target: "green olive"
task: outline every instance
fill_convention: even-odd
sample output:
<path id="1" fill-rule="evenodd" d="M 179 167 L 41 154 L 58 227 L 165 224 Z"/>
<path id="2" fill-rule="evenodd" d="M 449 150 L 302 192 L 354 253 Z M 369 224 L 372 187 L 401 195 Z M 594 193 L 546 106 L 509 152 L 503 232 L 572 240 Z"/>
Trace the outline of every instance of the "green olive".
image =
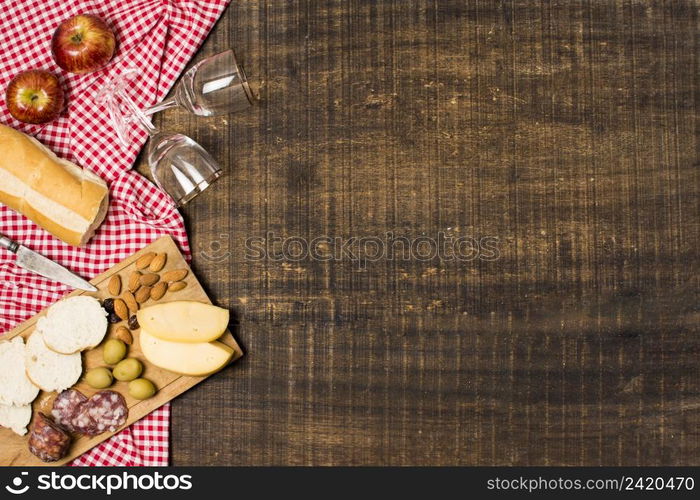
<path id="1" fill-rule="evenodd" d="M 88 371 L 85 376 L 85 381 L 92 387 L 98 389 L 103 389 L 112 385 L 113 381 L 113 377 L 111 372 L 108 368 L 104 367 L 100 367 L 98 368 L 94 368 Z"/>
<path id="2" fill-rule="evenodd" d="M 128 387 L 128 391 L 130 396 L 136 399 L 142 400 L 147 399 L 153 396 L 156 392 L 156 388 L 154 384 L 149 380 L 144 378 L 139 378 L 129 382 Z"/>
<path id="3" fill-rule="evenodd" d="M 122 341 L 118 339 L 109 339 L 105 344 L 103 350 L 103 357 L 104 361 L 108 364 L 113 365 L 118 363 L 125 357 L 127 350 L 126 344 Z"/>
<path id="4" fill-rule="evenodd" d="M 132 358 L 128 358 L 121 361 L 113 368 L 113 374 L 116 379 L 120 381 L 131 381 L 139 377 L 143 370 L 142 364 L 138 359 Z"/>

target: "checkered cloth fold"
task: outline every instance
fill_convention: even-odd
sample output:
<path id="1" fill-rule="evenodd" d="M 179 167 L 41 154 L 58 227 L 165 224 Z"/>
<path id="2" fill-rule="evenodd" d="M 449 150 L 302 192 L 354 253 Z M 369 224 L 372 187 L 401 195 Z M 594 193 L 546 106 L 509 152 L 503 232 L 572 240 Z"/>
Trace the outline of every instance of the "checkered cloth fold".
<path id="1" fill-rule="evenodd" d="M 145 132 L 136 130 L 136 138 L 130 147 L 121 146 L 109 123 L 107 110 L 95 101 L 95 95 L 106 79 L 134 66 L 141 72 L 127 91 L 139 106 L 146 107 L 163 99 L 227 5 L 229 0 L 118 0 L 59 2 L 36 0 L 0 0 L 0 31 L 3 41 L 0 51 L 0 122 L 35 136 L 60 156 L 96 173 L 109 183 L 111 200 L 106 220 L 87 246 L 79 249 L 66 245 L 20 215 L 0 204 L 0 232 L 60 263 L 84 277 L 91 278 L 114 265 L 164 234 L 172 235 L 188 259 L 190 252 L 183 220 L 170 198 L 137 173 L 130 170 L 147 137 Z M 105 69 L 85 75 L 74 75 L 61 71 L 51 57 L 50 42 L 53 32 L 61 21 L 79 13 L 95 14 L 106 20 L 115 31 L 118 43 L 115 58 Z M 169 406 L 165 405 L 140 421 L 73 461 L 72 465 L 129 465 L 162 466 L 168 463 Z M 9 115 L 4 97 L 7 84 L 20 70 L 45 68 L 60 76 L 67 93 L 68 107 L 56 121 L 40 126 L 20 123 Z M 69 292 L 69 288 L 23 270 L 14 264 L 14 256 L 3 250 L 0 254 L 0 332 L 5 332 Z"/>

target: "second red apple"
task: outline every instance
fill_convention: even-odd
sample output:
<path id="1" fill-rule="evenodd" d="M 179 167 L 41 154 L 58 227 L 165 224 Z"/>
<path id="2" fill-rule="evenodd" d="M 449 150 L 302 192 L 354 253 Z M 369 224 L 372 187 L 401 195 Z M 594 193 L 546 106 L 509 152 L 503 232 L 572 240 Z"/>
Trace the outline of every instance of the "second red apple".
<path id="1" fill-rule="evenodd" d="M 22 122 L 36 124 L 45 123 L 56 118 L 64 107 L 64 93 L 57 77 L 48 71 L 42 70 L 29 70 L 17 74 L 9 83 L 6 92 L 6 104 L 11 115 Z"/>

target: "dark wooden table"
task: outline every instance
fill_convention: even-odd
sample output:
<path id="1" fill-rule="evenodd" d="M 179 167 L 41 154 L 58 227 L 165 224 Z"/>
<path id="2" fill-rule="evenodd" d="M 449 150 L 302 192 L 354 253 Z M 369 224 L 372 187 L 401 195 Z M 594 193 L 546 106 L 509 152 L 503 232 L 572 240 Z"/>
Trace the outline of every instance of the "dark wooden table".
<path id="1" fill-rule="evenodd" d="M 187 132 L 216 155 L 227 175 L 184 211 L 191 236 L 195 268 L 216 301 L 237 313 L 237 336 L 248 351 L 244 360 L 174 401 L 171 461 L 175 464 L 490 464 L 645 465 L 700 463 L 700 342 L 698 301 L 699 187 L 698 177 L 699 27 L 697 1 L 417 1 L 234 0 L 196 59 L 233 47 L 250 76 L 260 101 L 248 112 L 203 120 L 173 110 L 159 116 L 161 127 Z M 327 257 L 338 239 L 363 244 L 365 260 L 341 250 L 334 260 L 294 259 L 312 239 L 327 237 L 318 248 Z M 399 253 L 371 260 L 375 248 L 392 237 L 419 252 L 405 261 Z M 266 259 L 245 246 L 292 237 Z M 458 245 L 460 254 L 431 256 L 440 238 Z"/>

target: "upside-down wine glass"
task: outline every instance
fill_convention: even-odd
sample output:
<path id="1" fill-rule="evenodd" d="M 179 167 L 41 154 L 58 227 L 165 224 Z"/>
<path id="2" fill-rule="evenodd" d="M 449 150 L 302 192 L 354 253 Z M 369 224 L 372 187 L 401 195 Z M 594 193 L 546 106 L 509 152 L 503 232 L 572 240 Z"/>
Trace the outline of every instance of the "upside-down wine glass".
<path id="1" fill-rule="evenodd" d="M 184 134 L 159 132 L 150 120 L 128 95 L 125 90 L 128 80 L 137 74 L 137 69 L 129 69 L 106 84 L 98 94 L 98 99 L 105 104 L 119 139 L 127 146 L 130 142 L 129 126 L 126 117 L 136 121 L 148 134 L 150 139 L 147 148 L 146 157 L 154 180 L 161 189 L 171 196 L 177 206 L 181 207 L 208 187 L 222 175 L 222 170 L 208 152 L 192 139 Z M 120 104 L 126 108 L 125 112 L 120 108 Z"/>

